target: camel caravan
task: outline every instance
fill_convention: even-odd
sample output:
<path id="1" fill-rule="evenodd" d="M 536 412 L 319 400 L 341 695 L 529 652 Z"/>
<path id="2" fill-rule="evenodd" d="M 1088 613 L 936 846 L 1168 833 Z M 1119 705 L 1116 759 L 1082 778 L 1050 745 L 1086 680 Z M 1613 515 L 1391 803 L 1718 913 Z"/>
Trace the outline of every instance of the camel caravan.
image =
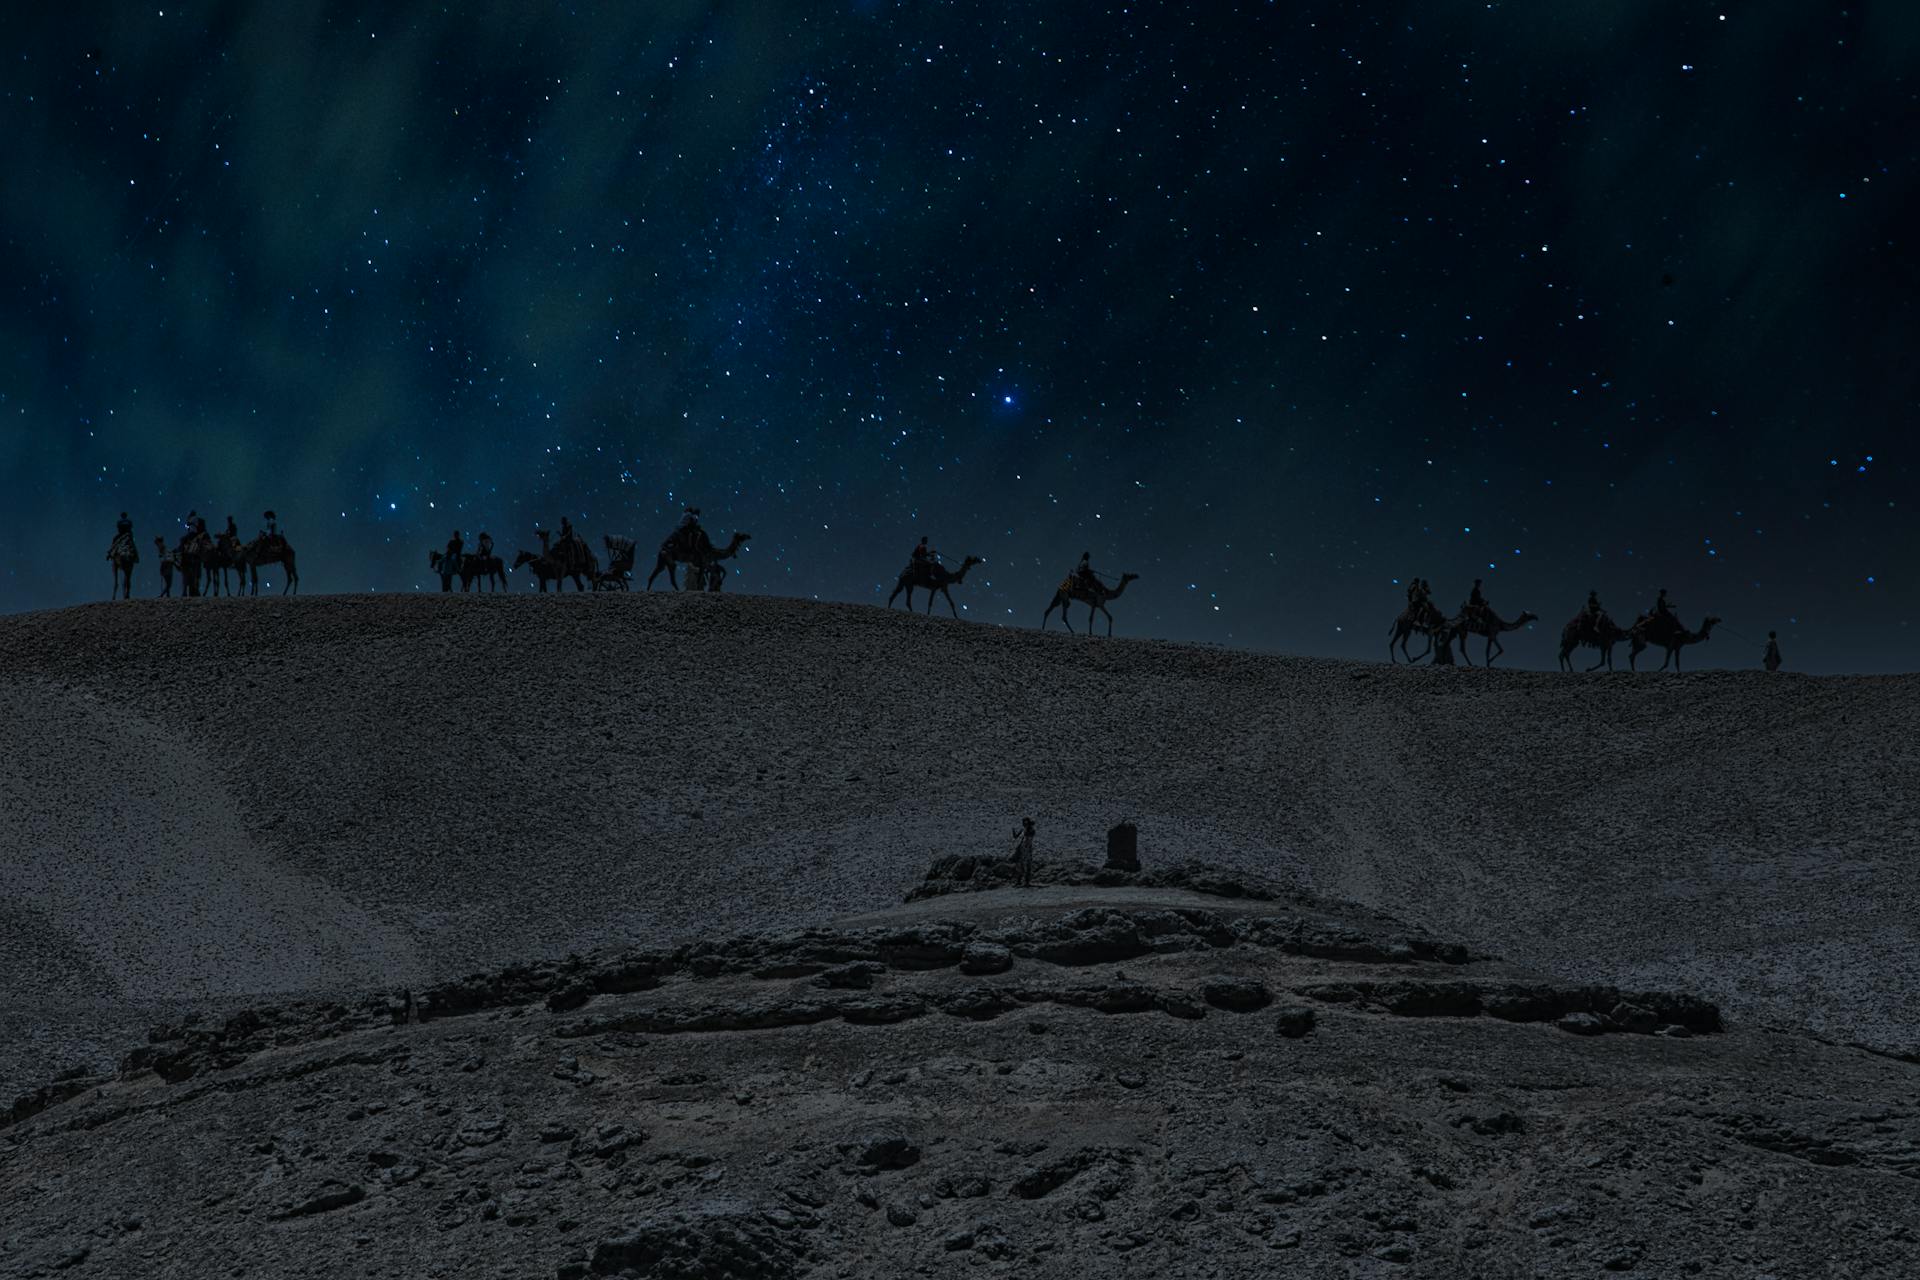
<path id="1" fill-rule="evenodd" d="M 1448 616 L 1432 602 L 1430 583 L 1416 577 L 1408 587 L 1406 607 L 1390 627 L 1389 657 L 1392 662 L 1453 664 L 1455 646 L 1466 665 L 1473 665 L 1466 641 L 1476 635 L 1486 639 L 1483 661 L 1489 668 L 1505 649 L 1498 637 L 1538 620 L 1532 612 L 1523 612 L 1511 620 L 1502 619 L 1486 600 L 1481 579 L 1475 579 L 1469 598 L 1455 615 Z M 1598 650 L 1600 657 L 1585 670 L 1613 669 L 1613 650 L 1622 641 L 1629 645 L 1629 670 L 1637 670 L 1637 658 L 1649 648 L 1661 648 L 1665 655 L 1660 670 L 1681 670 L 1681 650 L 1706 640 L 1721 619 L 1708 615 L 1697 630 L 1690 630 L 1679 620 L 1665 588 L 1661 588 L 1654 605 L 1623 630 L 1601 605 L 1596 592 L 1590 592 L 1586 606 L 1562 628 L 1559 655 L 1560 670 L 1573 672 L 1572 654 L 1581 647 Z M 1777 641 L 1771 632 L 1765 664 L 1770 671 L 1780 667 Z M 1428 645 L 1418 656 L 1410 652 L 1410 640 L 1417 635 L 1423 637 Z"/>
<path id="2" fill-rule="evenodd" d="M 172 596 L 177 578 L 182 596 L 218 595 L 259 594 L 260 570 L 279 566 L 286 574 L 282 593 L 297 592 L 298 576 L 294 550 L 278 527 L 276 514 L 270 510 L 264 513 L 265 527 L 251 540 L 243 542 L 233 517 L 228 516 L 225 530 L 210 534 L 204 518 L 190 511 L 180 541 L 169 549 L 163 536 L 153 538 L 162 582 L 161 596 Z M 133 572 L 140 558 L 131 520 L 122 511 L 107 556 L 113 571 L 113 588 L 109 598 L 131 599 Z"/>

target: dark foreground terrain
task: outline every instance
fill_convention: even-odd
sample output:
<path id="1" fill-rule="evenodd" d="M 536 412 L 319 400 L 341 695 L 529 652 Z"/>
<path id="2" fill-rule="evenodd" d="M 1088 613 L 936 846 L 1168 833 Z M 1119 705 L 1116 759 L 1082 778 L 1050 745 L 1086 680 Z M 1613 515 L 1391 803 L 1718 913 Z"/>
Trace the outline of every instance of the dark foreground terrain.
<path id="1" fill-rule="evenodd" d="M 1136 1275 L 1916 1275 L 1920 974 L 1916 943 L 1920 683 L 1910 678 L 1601 677 L 1380 667 L 1001 629 L 753 597 L 525 597 L 146 602 L 0 619 L 0 1153 L 0 1275 Z M 1044 887 L 906 895 L 936 858 L 1000 853 L 1022 813 L 1037 818 Z M 1118 818 L 1138 822 L 1148 877 L 1104 886 L 1073 873 Z"/>
<path id="2" fill-rule="evenodd" d="M 1723 1026 L 1714 1006 L 1679 993 L 1626 991 L 1545 980 L 1370 913 L 1287 893 L 1263 902 L 1163 886 L 1098 886 L 1082 883 L 949 894 L 839 925 L 518 967 L 431 988 L 163 1029 L 111 1079 L 65 1082 L 0 1134 L 1 1267 L 8 1275 L 585 1276 L 756 1278 L 922 1274 L 1226 1276 L 1914 1275 L 1920 1268 L 1920 1126 L 1913 1066 L 1801 1036 Z"/>

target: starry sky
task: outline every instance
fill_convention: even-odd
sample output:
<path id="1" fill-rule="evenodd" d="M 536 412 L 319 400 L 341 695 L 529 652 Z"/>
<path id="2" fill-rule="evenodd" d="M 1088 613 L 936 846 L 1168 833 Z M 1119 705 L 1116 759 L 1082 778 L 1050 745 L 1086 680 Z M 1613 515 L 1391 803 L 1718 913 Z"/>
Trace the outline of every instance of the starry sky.
<path id="1" fill-rule="evenodd" d="M 184 3 L 35 5 L 0 34 L 0 485 L 22 554 L 0 570 L 0 609 L 43 608 L 105 597 L 105 543 L 126 508 L 146 550 L 191 508 L 252 532 L 272 505 L 301 553 L 304 591 L 438 590 L 424 559 L 456 526 L 511 551 L 560 519 L 654 544 L 693 501 L 716 533 L 753 532 L 729 590 L 881 603 L 916 538 L 987 561 L 956 594 L 974 620 L 1030 627 L 1078 554 L 1142 578 L 1114 608 L 1119 632 L 1305 653 L 1378 658 L 1411 574 L 1451 605 L 1481 576 L 1497 610 L 1543 614 L 1544 626 L 1506 638 L 1510 665 L 1553 667 L 1556 633 L 1592 589 L 1628 617 L 1666 585 L 1689 621 L 1716 612 L 1727 627 L 1689 665 L 1752 665 L 1775 628 L 1792 667 L 1818 671 L 1911 669 L 1915 588 L 1920 6 L 1898 0 L 1815 6 L 1790 0 L 1219 4 L 885 3 Z M 150 555 L 135 591 L 158 591 Z"/>

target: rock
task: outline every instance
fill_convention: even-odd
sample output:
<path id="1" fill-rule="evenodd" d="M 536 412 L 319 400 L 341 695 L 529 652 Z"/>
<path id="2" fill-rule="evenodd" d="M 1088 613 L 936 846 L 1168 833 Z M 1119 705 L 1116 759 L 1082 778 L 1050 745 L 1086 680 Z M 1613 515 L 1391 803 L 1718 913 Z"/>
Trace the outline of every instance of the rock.
<path id="1" fill-rule="evenodd" d="M 1607 1016 L 1614 1025 L 1622 1030 L 1636 1034 L 1652 1034 L 1659 1024 L 1659 1019 L 1652 1011 L 1638 1005 L 1623 1001 L 1614 1005 Z"/>
<path id="2" fill-rule="evenodd" d="M 1312 1008 L 1301 1006 L 1289 1006 L 1280 1010 L 1277 1017 L 1277 1030 L 1280 1035 L 1287 1038 L 1302 1038 L 1312 1031 L 1315 1025 L 1315 1014 Z"/>
<path id="3" fill-rule="evenodd" d="M 901 1134 L 886 1134 L 872 1137 L 861 1142 L 854 1162 L 864 1169 L 872 1172 L 904 1169 L 918 1162 L 922 1155 L 920 1147 Z"/>
<path id="4" fill-rule="evenodd" d="M 1026 1170 L 1010 1186 L 1011 1193 L 1019 1198 L 1032 1200 L 1042 1198 L 1082 1173 L 1094 1163 L 1100 1153 L 1091 1149 L 1084 1149 L 1072 1154 Z"/>
<path id="5" fill-rule="evenodd" d="M 1576 1035 L 1589 1036 L 1599 1035 L 1608 1030 L 1605 1021 L 1597 1015 L 1583 1012 L 1572 1012 L 1562 1016 L 1554 1023 L 1559 1029 Z"/>
<path id="6" fill-rule="evenodd" d="M 576 983 L 554 990 L 548 995 L 546 1003 L 549 1010 L 556 1012 L 567 1012 L 584 1006 L 592 997 L 594 993 L 591 987 L 581 983 Z"/>
<path id="7" fill-rule="evenodd" d="M 889 1205 L 886 1211 L 888 1220 L 894 1227 L 909 1227 L 915 1225 L 918 1220 L 918 1213 L 911 1207 L 897 1203 Z"/>
<path id="8" fill-rule="evenodd" d="M 1118 1072 L 1115 1077 L 1116 1083 L 1127 1089 L 1138 1089 L 1146 1083 L 1146 1077 L 1136 1072 Z"/>
<path id="9" fill-rule="evenodd" d="M 274 1217 L 285 1219 L 307 1216 L 332 1211 L 358 1203 L 365 1197 L 364 1189 L 359 1185 L 330 1180 L 320 1184 Z"/>
<path id="10" fill-rule="evenodd" d="M 1011 951 L 1005 946 L 992 942 L 974 941 L 967 943 L 963 951 L 959 966 L 960 972 L 973 975 L 996 974 L 1006 971 L 1012 966 L 1013 958 Z"/>
<path id="11" fill-rule="evenodd" d="M 1684 1025 L 1670 1023 L 1659 1026 L 1655 1033 L 1657 1036 L 1669 1038 L 1687 1038 L 1693 1035 L 1692 1031 Z"/>
<path id="12" fill-rule="evenodd" d="M 793 1233 L 780 1230 L 752 1211 L 731 1208 L 709 1212 L 697 1212 L 644 1220 L 620 1235 L 602 1240 L 593 1249 L 590 1264 L 592 1275 L 631 1274 L 726 1280 L 792 1280 L 800 1274 L 802 1251 Z"/>
<path id="13" fill-rule="evenodd" d="M 1202 994 L 1207 1003 L 1215 1007 L 1236 1012 L 1251 1012 L 1265 1007 L 1272 1002 L 1272 993 L 1266 985 L 1258 980 L 1243 977 L 1223 976 L 1210 979 L 1202 986 Z"/>
<path id="14" fill-rule="evenodd" d="M 1107 853 L 1106 868 L 1136 873 L 1141 870 L 1137 846 L 1137 827 L 1131 822 L 1122 822 L 1109 829 L 1107 836 Z"/>
<path id="15" fill-rule="evenodd" d="M 813 985 L 825 988 L 865 990 L 872 987 L 876 978 L 886 972 L 885 965 L 872 961 L 858 961 L 828 968 L 812 979 Z"/>
<path id="16" fill-rule="evenodd" d="M 963 1229 L 947 1236 L 943 1241 L 943 1246 L 947 1252 L 959 1252 L 973 1249 L 976 1237 L 974 1231 L 967 1229 Z"/>

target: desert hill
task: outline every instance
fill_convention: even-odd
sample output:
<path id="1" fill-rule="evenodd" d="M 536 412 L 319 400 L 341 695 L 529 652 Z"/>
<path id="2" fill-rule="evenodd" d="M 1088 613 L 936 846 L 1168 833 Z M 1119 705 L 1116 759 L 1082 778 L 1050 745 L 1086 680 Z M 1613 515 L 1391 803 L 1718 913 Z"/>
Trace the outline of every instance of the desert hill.
<path id="1" fill-rule="evenodd" d="M 1903 1053 L 1920 1052 L 1920 965 L 1913 953 L 1920 680 L 1719 673 L 1588 677 L 1380 666 L 990 627 L 863 608 L 765 598 L 662 594 L 625 597 L 387 596 L 132 602 L 1 618 L 0 971 L 6 1002 L 0 1086 L 33 1084 L 70 1060 L 104 1064 L 159 1011 L 377 986 L 418 986 L 470 970 L 608 947 L 822 921 L 893 904 L 936 853 L 997 851 L 1022 813 L 1037 818 L 1042 857 L 1093 855 L 1111 821 L 1135 819 L 1148 865 L 1193 856 L 1370 905 L 1565 979 L 1683 988 L 1720 1003 L 1733 1021 L 1790 1027 Z"/>
<path id="2" fill-rule="evenodd" d="M 0 619 L 0 696 L 9 766 L 0 781 L 0 988 L 8 989 L 13 1081 L 67 1011 L 405 983 L 599 946 L 826 919 L 890 904 L 935 853 L 995 851 L 1023 813 L 1036 817 L 1042 856 L 1094 853 L 1112 820 L 1136 819 L 1148 862 L 1196 856 L 1365 902 L 1570 978 L 1689 986 L 1746 1018 L 1904 1052 L 1920 1051 L 1920 966 L 1909 943 L 1920 894 L 1911 866 L 1920 826 L 1920 680 L 1913 677 L 1602 676 L 1423 670 L 978 626 L 840 604 L 664 593 L 629 597 L 348 597 L 102 604 Z"/>

